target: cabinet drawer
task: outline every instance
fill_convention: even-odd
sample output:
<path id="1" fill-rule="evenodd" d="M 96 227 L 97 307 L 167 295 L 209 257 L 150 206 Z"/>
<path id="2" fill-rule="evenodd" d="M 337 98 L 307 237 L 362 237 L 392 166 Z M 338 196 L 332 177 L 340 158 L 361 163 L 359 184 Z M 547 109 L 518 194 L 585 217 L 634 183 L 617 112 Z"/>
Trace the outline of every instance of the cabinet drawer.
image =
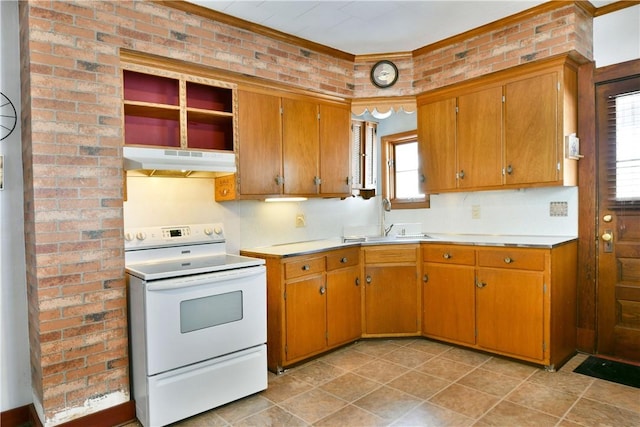
<path id="1" fill-rule="evenodd" d="M 417 250 L 416 246 L 400 245 L 394 246 L 390 245 L 386 245 L 383 247 L 374 247 L 365 249 L 364 253 L 365 263 L 369 264 L 384 263 L 406 263 L 417 262 Z"/>
<path id="2" fill-rule="evenodd" d="M 318 257 L 316 258 L 308 258 L 287 262 L 285 265 L 285 279 L 290 279 L 308 275 L 322 273 L 325 268 L 325 257 Z"/>
<path id="3" fill-rule="evenodd" d="M 435 245 L 427 244 L 422 247 L 424 262 L 430 262 L 465 265 L 475 265 L 475 249 L 470 247 L 451 245 Z"/>
<path id="4" fill-rule="evenodd" d="M 359 259 L 360 247 L 354 247 L 340 250 L 332 251 L 327 254 L 326 261 L 326 267 L 327 271 L 329 271 L 341 268 L 358 265 L 359 263 Z"/>
<path id="5" fill-rule="evenodd" d="M 478 253 L 478 266 L 485 267 L 504 268 L 526 270 L 532 270 L 541 271 L 545 269 L 545 251 L 532 249 L 510 249 L 506 248 L 504 249 L 481 250 Z"/>

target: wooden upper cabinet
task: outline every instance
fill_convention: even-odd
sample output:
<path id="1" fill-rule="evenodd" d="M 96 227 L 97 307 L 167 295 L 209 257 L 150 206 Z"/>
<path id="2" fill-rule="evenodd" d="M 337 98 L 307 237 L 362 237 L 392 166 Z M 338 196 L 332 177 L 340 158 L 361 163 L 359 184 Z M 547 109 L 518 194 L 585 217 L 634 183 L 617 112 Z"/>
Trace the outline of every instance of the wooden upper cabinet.
<path id="1" fill-rule="evenodd" d="M 239 169 L 239 193 L 243 195 L 274 195 L 282 193 L 282 130 L 280 108 L 280 97 L 271 95 L 238 90 L 238 106 L 239 140 L 238 147 Z"/>
<path id="2" fill-rule="evenodd" d="M 351 169 L 350 156 L 350 133 L 351 113 L 347 106 L 336 106 L 325 104 L 319 104 L 320 113 L 319 128 L 320 158 L 320 193 L 324 195 L 331 195 L 348 196 L 351 192 L 350 173 Z"/>
<path id="3" fill-rule="evenodd" d="M 577 185 L 577 161 L 565 152 L 565 137 L 577 131 L 577 66 L 568 56 L 564 55 L 520 66 L 423 94 L 418 97 L 418 128 L 428 192 L 484 190 L 503 188 L 519 188 L 558 185 Z M 450 118 L 443 113 L 455 99 L 458 109 L 453 132 Z M 453 156 L 456 162 L 456 183 L 452 186 L 450 171 Z"/>
<path id="4" fill-rule="evenodd" d="M 284 182 L 284 193 L 290 195 L 313 195 L 318 192 L 319 178 L 318 168 L 319 160 L 319 129 L 318 104 L 312 101 L 282 98 L 283 119 L 283 160 Z"/>
<path id="5" fill-rule="evenodd" d="M 558 100 L 559 96 L 558 77 L 556 72 L 552 72 L 509 83 L 505 87 L 505 184 L 519 184 L 535 182 L 556 182 L 559 173 L 557 144 L 562 137 L 558 132 Z"/>
<path id="6" fill-rule="evenodd" d="M 465 189 L 500 186 L 502 182 L 502 86 L 496 86 L 459 96 L 458 101 L 457 145 L 458 159 L 458 188 Z"/>
<path id="7" fill-rule="evenodd" d="M 425 177 L 424 183 L 426 192 L 431 193 L 456 189 L 456 97 L 421 105 L 418 109 L 418 121 L 423 125 L 418 127 L 418 135 L 421 167 L 421 172 Z"/>

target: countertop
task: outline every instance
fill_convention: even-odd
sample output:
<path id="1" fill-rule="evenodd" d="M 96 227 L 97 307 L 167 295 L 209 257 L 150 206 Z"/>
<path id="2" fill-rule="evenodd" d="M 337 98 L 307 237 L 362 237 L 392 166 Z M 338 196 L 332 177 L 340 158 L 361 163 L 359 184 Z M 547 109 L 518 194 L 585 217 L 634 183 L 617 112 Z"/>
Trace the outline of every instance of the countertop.
<path id="1" fill-rule="evenodd" d="M 340 237 L 272 245 L 260 247 L 241 249 L 242 253 L 250 253 L 280 257 L 287 257 L 301 255 L 352 246 L 364 246 L 394 244 L 434 243 L 439 244 L 458 244 L 484 246 L 500 246 L 535 248 L 552 248 L 578 239 L 574 236 L 541 236 L 519 235 L 496 235 L 427 233 L 427 237 L 417 237 L 413 238 L 401 237 L 385 240 L 376 240 L 357 242 L 344 242 Z"/>

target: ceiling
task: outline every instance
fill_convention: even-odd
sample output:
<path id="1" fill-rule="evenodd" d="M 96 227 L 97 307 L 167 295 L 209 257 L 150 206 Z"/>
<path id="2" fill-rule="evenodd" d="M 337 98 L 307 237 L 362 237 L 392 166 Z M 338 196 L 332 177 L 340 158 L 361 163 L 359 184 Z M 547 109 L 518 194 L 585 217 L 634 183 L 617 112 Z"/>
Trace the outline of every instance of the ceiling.
<path id="1" fill-rule="evenodd" d="M 542 1 L 514 0 L 510 1 L 503 0 L 493 1 L 482 0 L 410 1 L 379 0 L 375 1 L 323 1 L 291 0 L 287 1 L 269 0 L 257 1 L 235 0 L 188 0 L 191 2 L 229 15 L 348 53 L 358 55 L 398 52 L 408 52 L 520 12 L 546 2 Z M 594 6 L 599 7 L 613 1 L 591 1 Z"/>

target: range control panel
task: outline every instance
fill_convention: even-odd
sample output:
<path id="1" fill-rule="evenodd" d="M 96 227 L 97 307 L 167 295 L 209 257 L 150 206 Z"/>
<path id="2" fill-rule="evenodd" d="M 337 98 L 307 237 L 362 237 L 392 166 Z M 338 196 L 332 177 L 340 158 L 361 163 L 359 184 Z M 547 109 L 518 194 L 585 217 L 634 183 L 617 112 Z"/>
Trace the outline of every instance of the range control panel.
<path id="1" fill-rule="evenodd" d="M 221 223 L 211 223 L 209 224 L 181 225 L 173 226 L 142 227 L 138 227 L 125 230 L 125 250 L 144 249 L 149 248 L 182 245 L 188 245 L 206 243 L 225 243 L 223 227 Z"/>

